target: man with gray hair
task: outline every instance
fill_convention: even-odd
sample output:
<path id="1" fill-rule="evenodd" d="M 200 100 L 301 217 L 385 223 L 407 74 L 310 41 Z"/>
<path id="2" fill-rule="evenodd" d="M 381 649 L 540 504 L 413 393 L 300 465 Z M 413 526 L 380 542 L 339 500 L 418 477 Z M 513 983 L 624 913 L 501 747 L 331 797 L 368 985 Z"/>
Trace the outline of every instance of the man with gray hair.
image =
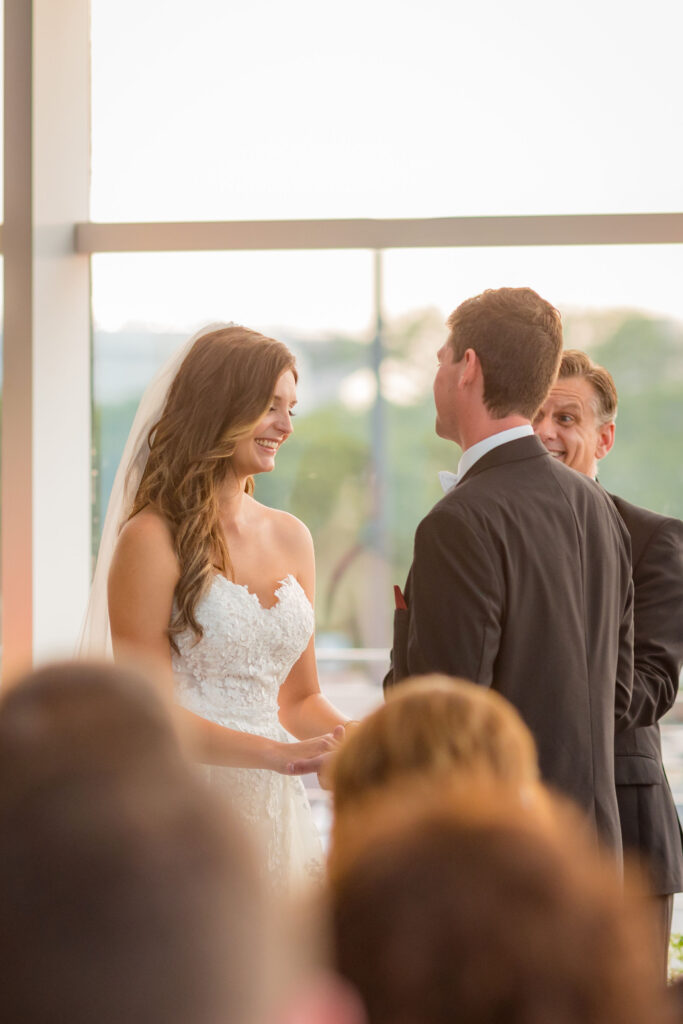
<path id="1" fill-rule="evenodd" d="M 659 719 L 674 705 L 683 657 L 683 523 L 677 519 L 660 515 L 610 495 L 631 537 L 634 592 L 634 687 L 628 727 L 615 737 L 615 780 L 624 848 L 638 855 L 646 869 L 658 902 L 668 951 L 674 893 L 683 890 L 683 855 L 681 832 L 674 801 L 663 769 Z M 597 478 L 598 462 L 608 454 L 614 442 L 618 395 L 611 374 L 579 350 L 564 351 L 557 381 L 534 420 L 534 429 L 552 456 L 588 477 Z"/>

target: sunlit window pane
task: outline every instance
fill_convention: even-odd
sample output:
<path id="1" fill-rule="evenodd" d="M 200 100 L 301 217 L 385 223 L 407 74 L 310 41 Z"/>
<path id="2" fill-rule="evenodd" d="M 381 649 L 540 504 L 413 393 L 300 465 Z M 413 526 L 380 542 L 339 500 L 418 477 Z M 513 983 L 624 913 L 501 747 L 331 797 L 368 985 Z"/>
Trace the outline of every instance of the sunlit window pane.
<path id="1" fill-rule="evenodd" d="M 617 444 L 600 468 L 601 481 L 626 498 L 672 514 L 683 515 L 683 468 L 678 447 L 683 430 L 683 309 L 677 284 L 683 259 L 683 246 L 393 251 L 383 254 L 383 317 L 379 358 L 382 401 L 377 405 L 377 349 L 373 311 L 373 261 L 365 252 L 97 256 L 92 262 L 95 321 L 95 398 L 98 458 L 97 528 L 138 398 L 155 369 L 193 330 L 212 321 L 234 319 L 279 337 L 292 346 L 300 365 L 300 407 L 294 436 L 280 452 L 276 471 L 257 480 L 257 497 L 294 513 L 310 526 L 316 543 L 318 563 L 318 625 L 322 639 L 341 645 L 377 647 L 390 644 L 390 583 L 404 578 L 410 562 L 414 527 L 440 495 L 437 470 L 458 465 L 459 449 L 435 437 L 431 386 L 446 316 L 460 301 L 488 286 L 531 284 L 563 311 L 566 345 L 585 348 L 613 372 L 620 395 Z"/>
<path id="2" fill-rule="evenodd" d="M 558 5 L 539 0 L 459 4 L 441 0 L 397 4 L 394 0 L 350 0 L 335 9 L 316 0 L 226 2 L 219 0 L 135 0 L 92 0 L 93 88 L 93 217 L 102 220 L 252 219 L 367 216 L 386 217 L 492 214 L 665 211 L 683 209 L 683 134 L 680 129 L 682 5 L 671 0 L 651 0 L 646 10 L 615 0 Z"/>
<path id="3" fill-rule="evenodd" d="M 257 478 L 256 498 L 294 513 L 312 529 L 317 550 L 319 644 L 334 646 L 388 647 L 390 640 L 390 607 L 373 587 L 388 584 L 388 572 L 380 546 L 373 503 L 376 455 L 373 450 L 372 407 L 376 389 L 370 361 L 373 332 L 373 266 L 371 253 L 348 252 L 114 256 L 98 256 L 93 259 L 96 485 L 94 519 L 96 544 L 113 478 L 138 399 L 155 370 L 194 331 L 210 322 L 235 320 L 280 338 L 295 351 L 300 373 L 299 400 L 294 435 L 278 454 L 276 471 Z"/>
<path id="4" fill-rule="evenodd" d="M 683 518 L 683 465 L 679 447 L 683 434 L 683 294 L 679 285 L 683 271 L 683 246 L 616 246 L 417 250 L 393 250 L 384 255 L 384 303 L 392 334 L 399 340 L 385 379 L 389 395 L 413 384 L 417 390 L 414 401 L 425 405 L 425 423 L 431 415 L 430 375 L 423 373 L 445 333 L 443 323 L 447 315 L 464 299 L 489 287 L 530 285 L 562 311 L 566 346 L 585 349 L 613 373 L 620 399 L 615 446 L 600 467 L 600 478 L 606 487 L 632 501 Z"/>

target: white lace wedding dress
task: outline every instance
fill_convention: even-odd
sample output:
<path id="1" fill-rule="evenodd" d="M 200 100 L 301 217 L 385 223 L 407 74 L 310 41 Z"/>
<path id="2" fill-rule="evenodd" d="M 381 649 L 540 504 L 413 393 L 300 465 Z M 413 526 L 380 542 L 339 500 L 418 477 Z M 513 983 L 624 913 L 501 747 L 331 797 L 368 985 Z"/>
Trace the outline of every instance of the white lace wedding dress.
<path id="1" fill-rule="evenodd" d="M 199 603 L 195 615 L 205 631 L 199 643 L 189 629 L 175 638 L 180 652 L 173 656 L 177 700 L 181 705 L 204 718 L 231 728 L 282 741 L 289 739 L 278 719 L 278 690 L 310 639 L 314 623 L 313 609 L 296 578 L 290 574 L 278 585 L 273 606 L 265 609 L 254 593 L 218 574 Z M 322 849 L 302 780 L 267 770 L 204 766 L 211 784 L 220 787 L 231 804 L 250 824 L 265 848 L 269 878 L 279 887 L 289 887 L 321 875 Z"/>

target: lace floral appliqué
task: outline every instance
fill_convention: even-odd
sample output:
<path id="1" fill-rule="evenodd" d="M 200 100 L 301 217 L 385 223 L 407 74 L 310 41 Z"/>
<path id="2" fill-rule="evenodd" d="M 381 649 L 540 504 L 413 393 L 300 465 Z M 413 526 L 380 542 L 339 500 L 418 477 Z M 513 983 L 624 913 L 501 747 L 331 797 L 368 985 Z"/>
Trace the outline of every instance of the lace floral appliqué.
<path id="1" fill-rule="evenodd" d="M 179 652 L 173 656 L 177 701 L 194 713 L 228 727 L 282 741 L 289 739 L 277 718 L 277 700 L 280 686 L 307 645 L 314 626 L 313 609 L 295 577 L 290 575 L 280 582 L 273 607 L 264 608 L 255 594 L 218 574 L 195 610 L 205 634 L 197 644 L 190 630 L 176 637 Z M 204 770 L 210 780 L 259 835 L 265 848 L 269 876 L 277 886 L 289 886 L 321 875 L 322 849 L 302 780 L 266 770 L 206 766 Z"/>

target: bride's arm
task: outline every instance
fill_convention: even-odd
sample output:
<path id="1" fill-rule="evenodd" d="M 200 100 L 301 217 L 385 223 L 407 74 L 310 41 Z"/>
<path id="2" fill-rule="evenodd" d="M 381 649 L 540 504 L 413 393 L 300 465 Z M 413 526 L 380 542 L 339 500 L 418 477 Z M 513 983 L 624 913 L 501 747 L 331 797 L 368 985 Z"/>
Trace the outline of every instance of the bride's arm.
<path id="1" fill-rule="evenodd" d="M 281 722 L 290 733 L 300 739 L 316 736 L 322 732 L 331 732 L 339 725 L 345 726 L 350 719 L 340 711 L 321 693 L 318 679 L 313 637 L 306 649 L 293 667 L 280 689 L 279 698 L 279 717 Z"/>
<path id="2" fill-rule="evenodd" d="M 126 657 L 142 657 L 145 661 L 155 662 L 170 674 L 171 668 L 171 647 L 166 631 L 171 618 L 174 592 L 180 575 L 169 529 L 162 517 L 151 509 L 144 509 L 125 525 L 119 536 L 110 567 L 108 582 L 108 605 L 114 655 L 116 660 Z"/>
<path id="3" fill-rule="evenodd" d="M 293 667 L 280 689 L 278 701 L 280 721 L 290 733 L 300 739 L 316 736 L 321 733 L 332 732 L 336 727 L 345 725 L 350 720 L 325 698 L 320 691 L 315 654 L 314 641 L 312 636 L 307 647 Z M 313 607 L 315 592 L 315 570 L 313 542 L 309 531 L 301 522 L 288 516 L 288 549 L 294 557 L 295 574 Z"/>
<path id="4" fill-rule="evenodd" d="M 161 668 L 170 680 L 172 671 L 171 650 L 167 629 L 171 618 L 174 592 L 180 574 L 169 530 L 161 516 L 151 510 L 143 510 L 124 527 L 119 538 L 110 569 L 108 585 L 109 613 L 115 659 L 136 660 Z M 227 728 L 180 708 L 181 717 L 194 758 L 202 762 L 237 767 L 264 768 L 289 774 L 291 762 L 297 759 L 315 757 L 332 748 L 336 744 L 331 736 L 317 735 L 303 743 L 290 744 Z"/>

